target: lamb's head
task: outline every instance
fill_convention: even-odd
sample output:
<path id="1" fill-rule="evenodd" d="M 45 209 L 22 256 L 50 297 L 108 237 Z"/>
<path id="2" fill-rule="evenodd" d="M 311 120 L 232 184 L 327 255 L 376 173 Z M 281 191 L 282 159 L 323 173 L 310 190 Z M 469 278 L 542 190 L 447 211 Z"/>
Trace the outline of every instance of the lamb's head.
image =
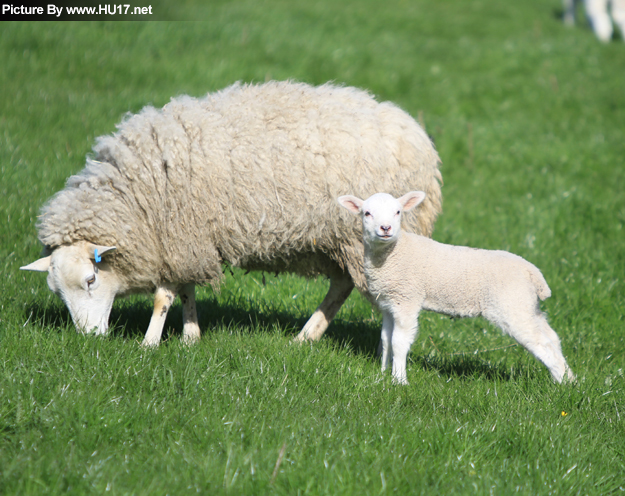
<path id="1" fill-rule="evenodd" d="M 71 245 L 66 245 L 55 248 L 51 255 L 40 259 L 20 269 L 48 273 L 47 281 L 49 288 L 63 300 L 69 310 L 75 325 L 79 331 L 87 333 L 105 334 L 107 332 L 109 315 L 116 295 L 121 291 L 120 279 L 105 260 L 106 254 L 110 254 L 116 248 L 96 245 L 82 241 Z"/>
<path id="2" fill-rule="evenodd" d="M 395 243 L 401 233 L 401 216 L 402 212 L 408 211 L 420 204 L 425 198 L 425 193 L 421 191 L 412 191 L 397 199 L 387 193 L 376 193 L 364 201 L 351 195 L 342 196 L 338 198 L 339 204 L 355 215 L 361 215 L 363 226 L 363 238 L 365 245 L 378 246 Z"/>

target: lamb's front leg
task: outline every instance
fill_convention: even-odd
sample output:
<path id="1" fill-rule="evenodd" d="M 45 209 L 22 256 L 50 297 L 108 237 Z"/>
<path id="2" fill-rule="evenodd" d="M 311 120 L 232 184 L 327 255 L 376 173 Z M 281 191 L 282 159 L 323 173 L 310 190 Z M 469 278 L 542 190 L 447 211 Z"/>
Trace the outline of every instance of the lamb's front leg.
<path id="1" fill-rule="evenodd" d="M 392 344 L 393 326 L 393 317 L 389 312 L 385 311 L 383 313 L 383 323 L 381 333 L 381 339 L 380 343 L 381 347 L 381 361 L 382 371 L 385 371 L 391 364 L 393 356 Z"/>
<path id="2" fill-rule="evenodd" d="M 167 314 L 175 298 L 176 294 L 172 289 L 165 287 L 158 287 L 155 292 L 154 309 L 149 326 L 141 346 L 157 346 L 159 345 L 163 329 Z"/>
<path id="3" fill-rule="evenodd" d="M 200 340 L 200 329 L 198 323 L 197 313 L 195 299 L 195 287 L 194 283 L 190 283 L 183 286 L 180 291 L 180 296 L 183 306 L 183 341 L 188 344 L 191 344 Z"/>
<path id="4" fill-rule="evenodd" d="M 391 340 L 392 366 L 393 381 L 399 384 L 408 385 L 406 369 L 407 354 L 418 333 L 418 323 L 417 316 L 395 316 Z"/>

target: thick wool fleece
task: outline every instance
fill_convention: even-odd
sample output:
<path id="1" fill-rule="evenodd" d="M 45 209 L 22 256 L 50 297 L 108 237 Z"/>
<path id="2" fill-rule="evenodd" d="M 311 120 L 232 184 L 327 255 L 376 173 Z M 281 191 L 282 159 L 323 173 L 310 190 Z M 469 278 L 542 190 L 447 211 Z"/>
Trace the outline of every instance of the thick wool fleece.
<path id="1" fill-rule="evenodd" d="M 100 137 L 84 170 L 69 179 L 66 186 L 43 207 L 38 225 L 40 241 L 49 249 L 83 240 L 117 248 L 109 261 L 124 283 L 125 293 L 151 291 L 161 283 L 211 282 L 218 283 L 223 262 L 249 269 L 288 271 L 307 276 L 347 271 L 360 291 L 367 289 L 362 266 L 363 249 L 360 225 L 336 207 L 334 198 L 348 192 L 366 197 L 379 190 L 395 195 L 410 188 L 427 192 L 427 199 L 417 215 L 406 215 L 404 229 L 429 236 L 441 205 L 439 158 L 425 131 L 406 113 L 391 103 L 378 103 L 365 91 L 328 84 L 318 87 L 289 82 L 272 82 L 259 85 L 234 85 L 203 98 L 177 97 L 160 110 L 149 106 L 121 122 L 115 135 Z"/>

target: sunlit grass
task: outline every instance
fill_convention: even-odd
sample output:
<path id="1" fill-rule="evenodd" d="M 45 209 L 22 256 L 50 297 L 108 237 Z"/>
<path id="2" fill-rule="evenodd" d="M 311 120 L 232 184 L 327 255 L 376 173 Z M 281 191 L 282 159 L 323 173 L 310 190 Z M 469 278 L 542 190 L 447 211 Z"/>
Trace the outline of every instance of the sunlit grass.
<path id="1" fill-rule="evenodd" d="M 0 173 L 0 494 L 392 494 L 612 494 L 625 490 L 623 291 L 624 257 L 625 49 L 621 41 L 600 45 L 587 28 L 565 29 L 557 15 L 561 2 L 433 1 L 268 1 L 183 3 L 200 23 L 4 23 L 0 29 Z M 328 281 L 227 270 L 222 290 L 198 289 L 198 309 L 203 338 L 196 347 L 183 346 L 180 304 L 171 309 L 160 349 L 144 350 L 139 345 L 153 309 L 148 295 L 115 302 L 110 336 L 98 339 L 75 334 L 67 309 L 45 284 L 45 276 L 17 270 L 40 255 L 34 222 L 42 204 L 81 168 L 97 136 L 111 132 L 124 114 L 150 104 L 160 106 L 177 94 L 201 95 L 237 81 L 258 82 L 273 78 L 321 84 L 328 80 L 369 89 L 383 100 L 393 100 L 425 124 L 442 157 L 444 208 L 433 237 L 442 242 L 513 251 L 540 267 L 554 294 L 542 305 L 579 380 L 572 386 L 554 385 L 543 365 L 483 320 L 455 320 L 425 312 L 408 364 L 409 387 L 395 387 L 375 357 L 381 319 L 358 293 L 351 296 L 320 343 L 296 345 L 291 340 L 324 296 Z"/>

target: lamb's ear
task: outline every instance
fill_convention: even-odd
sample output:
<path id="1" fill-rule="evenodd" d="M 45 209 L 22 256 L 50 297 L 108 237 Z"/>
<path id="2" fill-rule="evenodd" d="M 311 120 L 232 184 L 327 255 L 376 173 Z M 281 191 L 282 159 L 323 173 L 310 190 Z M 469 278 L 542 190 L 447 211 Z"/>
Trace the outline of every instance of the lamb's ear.
<path id="1" fill-rule="evenodd" d="M 412 191 L 397 199 L 402 206 L 403 211 L 409 211 L 423 202 L 426 196 L 425 192 L 421 191 Z"/>
<path id="2" fill-rule="evenodd" d="M 47 256 L 36 261 L 28 265 L 20 267 L 20 270 L 25 270 L 43 272 L 48 272 L 50 265 L 51 256 Z"/>
<path id="3" fill-rule="evenodd" d="M 115 246 L 109 247 L 111 246 L 102 246 L 89 243 L 88 248 L 89 258 L 94 259 L 96 263 L 100 261 L 99 259 L 106 253 L 110 251 L 116 250 Z"/>
<path id="4" fill-rule="evenodd" d="M 338 198 L 337 200 L 340 205 L 345 208 L 353 214 L 357 215 L 362 211 L 363 200 L 360 199 L 354 196 L 349 195 L 345 195 Z"/>

